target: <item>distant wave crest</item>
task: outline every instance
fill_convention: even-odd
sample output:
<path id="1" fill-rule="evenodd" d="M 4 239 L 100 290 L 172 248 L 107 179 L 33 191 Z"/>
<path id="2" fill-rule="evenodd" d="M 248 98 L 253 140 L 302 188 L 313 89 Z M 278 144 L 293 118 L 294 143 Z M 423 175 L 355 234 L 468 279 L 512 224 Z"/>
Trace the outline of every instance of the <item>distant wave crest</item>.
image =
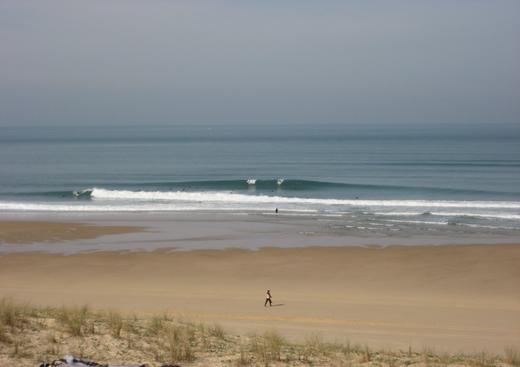
<path id="1" fill-rule="evenodd" d="M 499 192 L 437 187 L 427 187 L 367 184 L 359 183 L 348 183 L 308 180 L 279 178 L 267 179 L 247 178 L 249 179 L 225 180 L 212 180 L 165 182 L 144 182 L 111 184 L 103 185 L 105 190 L 174 192 L 178 191 L 195 192 L 230 192 L 249 191 L 253 189 L 258 193 L 263 192 L 267 193 L 272 192 L 305 192 L 310 193 L 315 191 L 330 192 L 337 192 L 339 197 L 354 197 L 369 196 L 373 193 L 386 192 L 401 196 L 406 196 L 410 194 L 419 195 L 427 195 L 434 194 L 438 196 L 444 195 L 455 196 L 491 195 L 496 198 L 518 196 L 518 193 Z M 32 196 L 69 197 L 79 199 L 90 199 L 93 189 L 82 189 L 70 191 L 34 192 L 14 194 L 16 196 Z"/>

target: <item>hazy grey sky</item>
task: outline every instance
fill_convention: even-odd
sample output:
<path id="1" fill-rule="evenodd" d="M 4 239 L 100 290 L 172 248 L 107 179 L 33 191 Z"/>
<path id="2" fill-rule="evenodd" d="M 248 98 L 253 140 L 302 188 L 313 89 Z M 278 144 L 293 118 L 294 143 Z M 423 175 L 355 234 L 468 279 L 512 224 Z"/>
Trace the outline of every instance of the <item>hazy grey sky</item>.
<path id="1" fill-rule="evenodd" d="M 396 123 L 520 123 L 520 1 L 491 0 L 329 1 L 263 1 L 87 0 L 0 0 L 0 125 L 188 123 Z"/>

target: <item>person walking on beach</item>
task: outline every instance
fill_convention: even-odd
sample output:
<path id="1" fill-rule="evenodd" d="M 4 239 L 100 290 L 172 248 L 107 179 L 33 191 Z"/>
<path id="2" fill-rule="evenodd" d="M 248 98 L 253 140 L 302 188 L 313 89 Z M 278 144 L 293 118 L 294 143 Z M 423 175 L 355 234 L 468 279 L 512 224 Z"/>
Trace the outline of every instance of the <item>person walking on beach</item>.
<path id="1" fill-rule="evenodd" d="M 268 291 L 267 289 L 265 302 L 264 305 L 265 308 L 269 302 L 269 304 L 270 308 L 272 305 L 272 297 L 269 289 Z"/>

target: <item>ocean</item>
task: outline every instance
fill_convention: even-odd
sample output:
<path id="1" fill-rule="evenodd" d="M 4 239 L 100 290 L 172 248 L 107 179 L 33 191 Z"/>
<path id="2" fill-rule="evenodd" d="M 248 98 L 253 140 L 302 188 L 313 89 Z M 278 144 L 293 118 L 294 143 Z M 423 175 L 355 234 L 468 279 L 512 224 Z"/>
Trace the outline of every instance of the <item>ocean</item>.
<path id="1" fill-rule="evenodd" d="M 445 128 L 425 130 L 404 127 L 322 126 L 223 126 L 38 127 L 3 127 L 0 136 L 0 212 L 5 213 L 103 213 L 109 215 L 120 213 L 210 213 L 273 215 L 278 209 L 278 215 L 330 220 L 327 225 L 338 235 L 355 236 L 373 235 L 406 237 L 426 234 L 436 236 L 470 235 L 477 240 L 480 235 L 517 239 L 520 232 L 520 134 L 488 130 L 484 133 Z"/>

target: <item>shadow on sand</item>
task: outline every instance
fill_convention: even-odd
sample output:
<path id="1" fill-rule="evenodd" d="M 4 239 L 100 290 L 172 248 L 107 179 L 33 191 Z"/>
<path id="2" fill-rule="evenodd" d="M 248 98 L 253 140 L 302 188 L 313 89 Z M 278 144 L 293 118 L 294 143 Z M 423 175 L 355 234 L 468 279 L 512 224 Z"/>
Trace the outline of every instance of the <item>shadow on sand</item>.
<path id="1" fill-rule="evenodd" d="M 274 304 L 269 307 L 276 307 L 285 306 L 285 304 Z"/>

